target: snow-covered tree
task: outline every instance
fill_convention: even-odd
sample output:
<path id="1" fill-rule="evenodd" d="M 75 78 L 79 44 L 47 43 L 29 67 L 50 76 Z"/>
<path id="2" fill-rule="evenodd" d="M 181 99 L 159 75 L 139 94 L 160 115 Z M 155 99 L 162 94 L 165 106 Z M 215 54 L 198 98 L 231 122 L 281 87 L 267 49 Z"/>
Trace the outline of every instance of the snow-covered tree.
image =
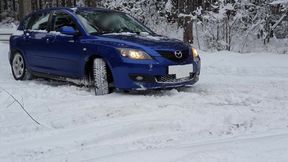
<path id="1" fill-rule="evenodd" d="M 272 1 L 248 0 L 236 0 L 232 1 L 224 0 L 214 1 L 208 9 L 204 10 L 200 7 L 194 12 L 197 17 L 196 29 L 197 29 L 196 33 L 198 33 L 197 39 L 201 41 L 197 41 L 199 46 L 201 46 L 205 49 L 227 50 L 231 50 L 242 51 L 250 40 L 256 41 L 257 38 L 261 40 L 266 43 L 268 42 L 270 37 L 273 37 L 273 31 L 275 31 L 275 26 L 280 26 L 280 21 L 278 20 L 282 17 L 283 19 L 283 12 L 279 15 L 273 13 L 271 9 L 271 5 Z M 280 31 L 285 32 L 285 29 L 280 29 Z M 281 20 L 281 24 L 284 24 Z"/>
<path id="2" fill-rule="evenodd" d="M 288 23 L 287 12 L 288 4 L 287 0 L 148 0 L 83 0 L 27 0 L 23 1 L 17 0 L 0 0 L 0 20 L 9 23 L 30 12 L 34 10 L 50 7 L 54 7 L 69 6 L 67 7 L 80 6 L 101 7 L 123 11 L 135 17 L 158 33 L 182 39 L 188 42 L 193 43 L 203 49 L 227 50 L 242 51 L 250 44 L 258 41 L 267 44 L 272 38 L 287 38 L 288 34 Z M 30 4 L 31 11 L 26 7 Z M 20 1 L 23 7 L 19 6 Z M 19 15 L 19 10 L 21 11 Z"/>
<path id="3" fill-rule="evenodd" d="M 143 23 L 156 30 L 162 28 L 158 28 L 159 26 L 167 23 L 166 13 L 165 9 L 165 5 L 167 0 L 153 0 L 149 1 L 145 0 L 128 0 L 130 1 L 124 0 L 101 0 L 101 5 L 102 7 L 116 10 L 122 11 L 131 15 L 135 17 L 141 21 Z"/>

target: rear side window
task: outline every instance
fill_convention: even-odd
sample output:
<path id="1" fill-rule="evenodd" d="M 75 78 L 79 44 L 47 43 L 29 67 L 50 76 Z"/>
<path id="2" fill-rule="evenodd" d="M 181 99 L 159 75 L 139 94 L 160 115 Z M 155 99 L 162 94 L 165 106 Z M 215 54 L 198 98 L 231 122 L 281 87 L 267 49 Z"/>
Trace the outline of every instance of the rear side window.
<path id="1" fill-rule="evenodd" d="M 42 14 L 37 14 L 33 16 L 32 17 L 29 22 L 28 27 L 27 25 L 27 29 L 32 30 L 46 30 L 47 32 L 48 28 L 49 16 L 51 14 L 47 13 L 40 13 Z"/>
<path id="2" fill-rule="evenodd" d="M 29 21 L 31 20 L 31 17 L 29 17 L 26 19 L 25 20 L 23 23 L 23 27 L 26 29 L 27 29 Z"/>
<path id="3" fill-rule="evenodd" d="M 60 13 L 56 13 L 55 17 L 54 18 L 54 23 L 52 32 L 53 31 L 59 31 L 61 27 L 65 26 L 69 26 L 74 28 L 77 31 L 79 31 L 77 27 L 77 25 L 70 15 L 66 13 L 62 12 Z"/>
<path id="4" fill-rule="evenodd" d="M 31 16 L 27 17 L 23 20 L 19 26 L 18 30 L 26 30 L 28 26 L 28 24 L 31 18 Z"/>

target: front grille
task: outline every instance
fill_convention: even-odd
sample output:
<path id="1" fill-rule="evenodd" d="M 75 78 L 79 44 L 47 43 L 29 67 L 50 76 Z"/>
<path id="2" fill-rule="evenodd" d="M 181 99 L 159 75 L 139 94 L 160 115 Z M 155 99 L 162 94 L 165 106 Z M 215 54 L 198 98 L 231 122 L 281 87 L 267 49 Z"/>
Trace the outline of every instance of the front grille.
<path id="1" fill-rule="evenodd" d="M 182 62 L 188 59 L 189 57 L 189 50 L 184 50 L 180 52 L 182 52 L 182 56 L 181 58 L 177 58 L 175 54 L 176 51 L 171 51 L 157 50 L 158 53 L 163 57 L 175 62 Z"/>
<path id="2" fill-rule="evenodd" d="M 188 81 L 194 78 L 195 74 L 196 73 L 190 73 L 190 76 L 188 77 L 176 79 L 176 75 L 175 74 L 162 76 L 157 76 L 156 78 L 156 82 L 159 83 L 178 83 Z"/>

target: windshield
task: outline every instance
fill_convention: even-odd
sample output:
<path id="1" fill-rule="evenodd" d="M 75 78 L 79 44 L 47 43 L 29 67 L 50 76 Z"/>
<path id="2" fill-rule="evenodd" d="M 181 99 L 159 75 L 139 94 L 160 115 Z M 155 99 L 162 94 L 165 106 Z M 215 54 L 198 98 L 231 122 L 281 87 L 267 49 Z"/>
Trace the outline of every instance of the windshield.
<path id="1" fill-rule="evenodd" d="M 81 11 L 77 13 L 78 17 L 83 24 L 86 30 L 89 34 L 97 34 L 118 33 L 123 33 L 127 32 L 132 33 L 141 33 L 143 32 L 148 33 L 153 35 L 153 32 L 149 29 L 141 24 L 136 20 L 132 17 L 124 13 L 112 12 L 91 11 Z"/>

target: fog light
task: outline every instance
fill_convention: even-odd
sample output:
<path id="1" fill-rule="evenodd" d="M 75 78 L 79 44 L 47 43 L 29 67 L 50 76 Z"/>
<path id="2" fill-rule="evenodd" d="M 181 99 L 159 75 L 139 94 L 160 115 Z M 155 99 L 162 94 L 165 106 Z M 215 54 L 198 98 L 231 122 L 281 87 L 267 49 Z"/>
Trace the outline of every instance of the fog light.
<path id="1" fill-rule="evenodd" d="M 151 82 L 149 83 L 155 82 L 155 77 L 150 75 L 144 74 L 129 74 L 130 79 L 137 82 Z"/>
<path id="2" fill-rule="evenodd" d="M 138 81 L 143 81 L 144 77 L 143 79 L 143 76 L 137 76 L 135 79 Z"/>

